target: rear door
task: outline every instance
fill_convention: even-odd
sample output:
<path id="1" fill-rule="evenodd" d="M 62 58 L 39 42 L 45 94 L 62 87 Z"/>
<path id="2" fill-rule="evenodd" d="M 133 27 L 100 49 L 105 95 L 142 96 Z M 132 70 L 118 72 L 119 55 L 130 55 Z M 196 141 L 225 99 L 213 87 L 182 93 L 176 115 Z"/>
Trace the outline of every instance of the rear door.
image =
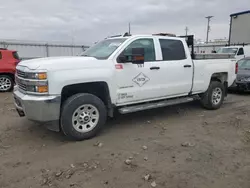
<path id="1" fill-rule="evenodd" d="M 0 73 L 3 72 L 4 72 L 4 67 L 2 53 L 0 49 Z"/>
<path id="2" fill-rule="evenodd" d="M 0 50 L 0 64 L 2 62 L 2 52 Z M 2 65 L 0 65 L 0 66 L 1 66 Z"/>
<path id="3" fill-rule="evenodd" d="M 188 47 L 183 45 L 183 41 L 178 39 L 173 39 L 159 38 L 159 41 L 161 49 L 162 54 L 161 69 L 158 76 L 160 77 L 160 84 L 162 88 L 164 96 L 171 97 L 188 95 L 188 94 L 191 90 L 192 85 L 193 69 L 193 65 L 192 60 L 189 53 L 188 55 L 186 52 L 190 53 Z"/>

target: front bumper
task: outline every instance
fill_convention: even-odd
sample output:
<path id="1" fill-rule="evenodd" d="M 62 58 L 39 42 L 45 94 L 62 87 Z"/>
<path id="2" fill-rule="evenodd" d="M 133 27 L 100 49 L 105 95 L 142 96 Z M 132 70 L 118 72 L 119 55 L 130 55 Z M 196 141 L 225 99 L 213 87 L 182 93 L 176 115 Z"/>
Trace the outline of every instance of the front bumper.
<path id="1" fill-rule="evenodd" d="M 18 112 L 20 116 L 25 116 L 30 120 L 43 123 L 50 122 L 58 121 L 59 123 L 60 114 L 61 96 L 55 95 L 51 96 L 41 96 L 27 95 L 21 92 L 15 87 L 14 90 L 14 95 L 15 105 Z"/>

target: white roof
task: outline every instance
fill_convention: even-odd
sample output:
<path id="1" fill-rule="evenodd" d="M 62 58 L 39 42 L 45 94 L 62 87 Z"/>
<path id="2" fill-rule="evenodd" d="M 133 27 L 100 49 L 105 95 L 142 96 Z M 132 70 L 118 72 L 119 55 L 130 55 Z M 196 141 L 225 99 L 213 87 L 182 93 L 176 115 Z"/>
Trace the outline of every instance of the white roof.
<path id="1" fill-rule="evenodd" d="M 115 37 L 106 38 L 109 39 L 117 39 L 121 38 L 119 39 L 126 38 L 131 38 L 146 37 L 154 37 L 161 38 L 174 39 L 185 40 L 185 38 L 170 36 L 155 35 L 143 34 L 145 35 L 141 34 L 135 34 L 137 35 L 133 35 L 124 37 L 121 36 Z"/>

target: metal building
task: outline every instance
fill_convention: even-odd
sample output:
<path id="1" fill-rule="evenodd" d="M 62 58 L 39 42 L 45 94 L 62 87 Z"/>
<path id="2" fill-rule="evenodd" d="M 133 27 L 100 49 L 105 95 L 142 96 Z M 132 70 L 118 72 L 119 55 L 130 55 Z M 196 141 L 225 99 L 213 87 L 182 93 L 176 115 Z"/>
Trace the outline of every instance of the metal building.
<path id="1" fill-rule="evenodd" d="M 250 10 L 246 11 L 232 14 L 230 15 L 231 19 L 230 24 L 229 39 L 229 43 L 230 45 L 239 44 L 250 44 Z"/>

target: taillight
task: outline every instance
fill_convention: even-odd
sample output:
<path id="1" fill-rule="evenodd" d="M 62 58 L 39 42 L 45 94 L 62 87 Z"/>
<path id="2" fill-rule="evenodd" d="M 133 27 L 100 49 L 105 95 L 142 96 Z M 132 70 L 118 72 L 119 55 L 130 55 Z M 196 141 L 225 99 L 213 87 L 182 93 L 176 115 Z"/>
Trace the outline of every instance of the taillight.
<path id="1" fill-rule="evenodd" d="M 235 74 L 239 73 L 238 72 L 238 63 L 236 63 L 235 66 Z"/>

